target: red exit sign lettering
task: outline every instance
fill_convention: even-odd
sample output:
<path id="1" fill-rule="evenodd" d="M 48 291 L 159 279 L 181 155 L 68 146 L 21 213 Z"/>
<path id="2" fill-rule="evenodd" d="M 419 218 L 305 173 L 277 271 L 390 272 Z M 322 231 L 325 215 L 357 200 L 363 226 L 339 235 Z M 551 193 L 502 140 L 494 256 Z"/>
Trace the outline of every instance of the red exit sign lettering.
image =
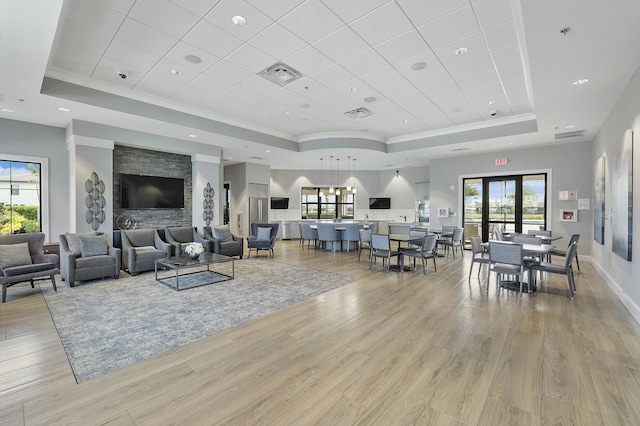
<path id="1" fill-rule="evenodd" d="M 506 165 L 508 163 L 508 159 L 505 157 L 501 157 L 503 158 L 496 158 L 495 161 L 495 165 L 498 166 Z"/>

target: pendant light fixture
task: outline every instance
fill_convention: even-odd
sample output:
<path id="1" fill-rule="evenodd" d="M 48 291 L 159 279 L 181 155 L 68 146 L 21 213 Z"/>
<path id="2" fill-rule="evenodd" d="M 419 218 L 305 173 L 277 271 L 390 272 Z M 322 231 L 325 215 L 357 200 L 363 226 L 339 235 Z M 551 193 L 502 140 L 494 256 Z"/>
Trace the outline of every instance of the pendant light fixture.
<path id="1" fill-rule="evenodd" d="M 320 162 L 321 164 L 320 169 L 320 173 L 321 181 L 320 190 L 319 194 L 322 199 L 324 197 L 323 182 L 323 158 L 320 158 Z"/>
<path id="2" fill-rule="evenodd" d="M 332 173 L 332 166 L 333 156 L 330 156 L 330 180 L 329 193 L 331 194 L 335 193 L 334 192 Z"/>
<path id="3" fill-rule="evenodd" d="M 340 159 L 338 157 L 337 162 L 337 177 L 335 193 L 336 195 L 340 195 L 340 191 L 339 168 L 339 163 Z"/>
<path id="4" fill-rule="evenodd" d="M 350 183 L 350 161 L 351 157 L 349 155 L 348 157 L 347 163 L 348 167 L 347 180 L 347 185 L 346 189 L 347 191 L 351 191 L 352 189 L 352 187 Z"/>
<path id="5" fill-rule="evenodd" d="M 357 193 L 356 182 L 355 173 L 356 175 L 356 168 L 355 163 L 356 159 L 354 157 L 353 162 L 353 182 L 352 193 L 355 194 Z"/>

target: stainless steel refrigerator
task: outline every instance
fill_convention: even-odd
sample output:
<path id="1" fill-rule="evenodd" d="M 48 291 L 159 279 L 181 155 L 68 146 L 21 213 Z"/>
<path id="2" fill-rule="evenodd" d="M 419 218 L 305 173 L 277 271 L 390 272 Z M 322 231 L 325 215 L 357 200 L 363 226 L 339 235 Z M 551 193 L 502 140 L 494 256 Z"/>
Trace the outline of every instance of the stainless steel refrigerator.
<path id="1" fill-rule="evenodd" d="M 268 223 L 268 198 L 249 197 L 249 225 L 252 223 Z M 249 231 L 251 234 L 251 229 L 249 226 Z"/>

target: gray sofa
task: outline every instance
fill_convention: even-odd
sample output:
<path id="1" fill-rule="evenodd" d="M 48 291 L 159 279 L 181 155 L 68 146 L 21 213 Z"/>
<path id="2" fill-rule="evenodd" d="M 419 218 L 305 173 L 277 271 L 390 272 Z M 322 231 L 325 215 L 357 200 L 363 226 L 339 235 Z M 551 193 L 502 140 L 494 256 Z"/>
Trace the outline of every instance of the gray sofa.
<path id="1" fill-rule="evenodd" d="M 170 244 L 163 241 L 155 229 L 141 229 L 139 230 L 123 230 L 121 234 L 122 244 L 122 265 L 123 269 L 129 272 L 132 276 L 139 272 L 147 271 L 155 269 L 155 260 L 171 256 L 172 248 Z"/>
<path id="2" fill-rule="evenodd" d="M 191 227 L 174 227 L 164 229 L 166 243 L 170 243 L 173 248 L 173 252 L 175 256 L 180 256 L 184 254 L 184 250 L 187 245 L 193 242 L 198 242 L 202 244 L 206 252 L 211 252 L 211 242 L 198 234 L 195 228 Z"/>
<path id="3" fill-rule="evenodd" d="M 87 233 L 67 233 L 59 236 L 60 246 L 60 262 L 61 278 L 67 281 L 72 288 L 76 281 L 86 281 L 111 276 L 118 279 L 121 268 L 121 250 L 109 245 L 103 233 L 99 232 L 91 232 Z"/>
<path id="4" fill-rule="evenodd" d="M 211 251 L 214 253 L 229 256 L 238 256 L 242 259 L 244 251 L 244 238 L 231 234 L 229 227 L 225 225 L 225 226 L 210 227 L 208 226 L 203 228 L 203 232 L 206 239 L 210 240 L 212 246 Z"/>
<path id="5" fill-rule="evenodd" d="M 7 288 L 21 282 L 29 281 L 34 288 L 33 280 L 37 278 L 49 277 L 55 291 L 57 291 L 55 276 L 59 271 L 56 266 L 58 259 L 58 254 L 45 254 L 43 248 L 45 233 L 29 233 L 5 235 L 0 235 L 0 283 L 2 286 L 2 302 L 6 302 L 6 296 Z"/>

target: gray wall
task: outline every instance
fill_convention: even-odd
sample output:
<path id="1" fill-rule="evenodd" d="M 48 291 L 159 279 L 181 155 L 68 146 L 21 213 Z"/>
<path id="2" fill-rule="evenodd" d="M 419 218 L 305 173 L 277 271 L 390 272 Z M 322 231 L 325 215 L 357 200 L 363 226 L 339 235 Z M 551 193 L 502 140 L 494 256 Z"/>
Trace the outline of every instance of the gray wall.
<path id="1" fill-rule="evenodd" d="M 49 214 L 48 223 L 44 224 L 48 230 L 45 241 L 57 243 L 59 235 L 67 232 L 68 228 L 69 207 L 68 160 L 64 129 L 11 120 L 0 119 L 0 157 L 4 154 L 47 158 L 49 165 Z"/>
<path id="2" fill-rule="evenodd" d="M 595 162 L 602 156 L 606 157 L 605 178 L 605 210 L 607 217 L 605 224 L 605 234 L 604 245 L 600 245 L 591 238 L 590 242 L 594 264 L 636 319 L 640 323 L 640 289 L 638 285 L 640 274 L 639 243 L 638 232 L 634 232 L 632 241 L 633 247 L 632 261 L 627 261 L 612 252 L 612 238 L 610 217 L 612 202 L 612 170 L 616 165 L 615 160 L 626 130 L 631 128 L 634 133 L 634 144 L 637 148 L 640 137 L 640 71 L 638 71 L 602 126 L 594 140 L 592 169 L 595 169 Z M 634 231 L 640 228 L 640 162 L 636 151 L 633 161 L 634 174 L 633 181 L 634 192 L 633 199 L 633 213 Z"/>
<path id="3" fill-rule="evenodd" d="M 589 241 L 592 237 L 592 210 L 578 210 L 578 222 L 559 222 L 559 209 L 577 209 L 577 201 L 558 201 L 558 190 L 577 190 L 578 198 L 588 198 L 593 206 L 593 163 L 592 144 L 581 142 L 542 146 L 534 148 L 505 151 L 432 160 L 430 165 L 431 171 L 431 205 L 432 225 L 452 224 L 461 225 L 460 211 L 462 207 L 461 177 L 514 174 L 543 171 L 550 171 L 551 175 L 548 184 L 548 222 L 547 227 L 553 231 L 554 236 L 563 236 L 558 245 L 566 244 L 573 233 L 580 233 L 579 254 L 590 255 L 591 247 Z M 449 207 L 455 212 L 455 216 L 444 220 L 438 219 L 436 210 L 441 207 Z M 494 166 L 496 157 L 506 157 L 510 160 L 506 166 Z"/>

